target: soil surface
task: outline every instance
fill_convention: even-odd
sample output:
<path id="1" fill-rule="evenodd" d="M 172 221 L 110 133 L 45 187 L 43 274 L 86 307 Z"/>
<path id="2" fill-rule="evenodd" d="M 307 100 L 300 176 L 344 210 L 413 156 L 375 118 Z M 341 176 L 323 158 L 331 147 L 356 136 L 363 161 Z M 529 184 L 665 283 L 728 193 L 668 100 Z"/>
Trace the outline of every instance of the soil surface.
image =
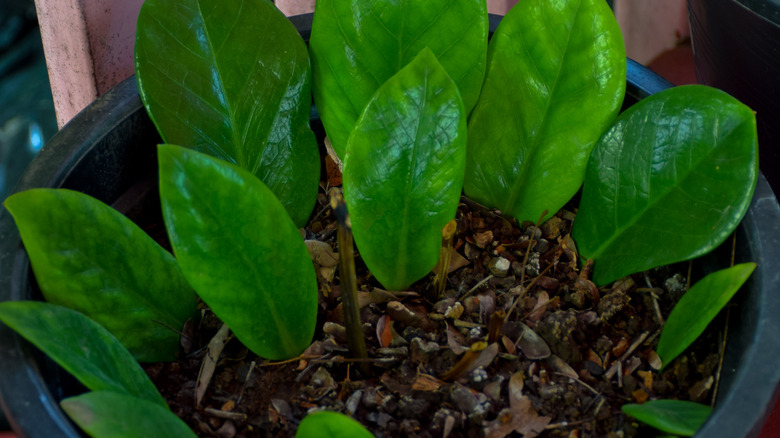
<path id="1" fill-rule="evenodd" d="M 204 306 L 203 316 L 183 341 L 182 358 L 179 362 L 147 365 L 146 370 L 176 413 L 201 437 L 293 437 L 301 418 L 313 410 L 326 409 L 349 414 L 378 437 L 408 436 L 413 437 L 611 437 L 658 436 L 658 432 L 621 413 L 621 405 L 664 397 L 710 403 L 715 393 L 723 338 L 719 323 L 662 372 L 654 350 L 666 316 L 686 289 L 689 263 L 663 268 L 621 279 L 611 286 L 598 288 L 590 280 L 590 264 L 581 269 L 570 231 L 576 210 L 569 205 L 539 227 L 529 223 L 517 224 L 464 198 L 458 210 L 451 269 L 443 296 L 435 298 L 433 273 L 403 292 L 384 292 L 356 255 L 361 312 L 369 359 L 361 362 L 350 359 L 341 312 L 336 223 L 323 187 L 314 217 L 304 232 L 319 271 L 320 303 L 318 327 L 314 342 L 301 358 L 273 364 L 254 355 L 234 339 L 227 340 L 201 403 L 196 405 L 196 387 L 209 342 L 222 325 Z"/>

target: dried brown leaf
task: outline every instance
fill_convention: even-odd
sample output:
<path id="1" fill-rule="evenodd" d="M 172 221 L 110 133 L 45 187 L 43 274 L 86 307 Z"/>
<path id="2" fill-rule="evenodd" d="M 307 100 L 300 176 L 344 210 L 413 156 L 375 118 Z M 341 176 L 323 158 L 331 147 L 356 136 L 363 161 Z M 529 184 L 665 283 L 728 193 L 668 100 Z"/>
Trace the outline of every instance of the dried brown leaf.
<path id="1" fill-rule="evenodd" d="M 471 262 L 464 257 L 454 248 L 450 248 L 450 262 L 449 266 L 448 273 L 451 273 L 469 264 Z M 433 270 L 433 274 L 438 274 L 439 268 L 439 264 L 437 263 Z"/>
<path id="2" fill-rule="evenodd" d="M 460 355 L 469 350 L 469 346 L 466 344 L 466 340 L 464 336 L 456 329 L 451 325 L 447 323 L 447 333 L 448 345 L 455 355 Z"/>
<path id="3" fill-rule="evenodd" d="M 537 302 L 529 315 L 527 319 L 533 322 L 538 322 L 544 314 L 550 301 L 549 294 L 543 290 L 537 297 Z"/>
<path id="4" fill-rule="evenodd" d="M 539 416 L 533 407 L 530 399 L 522 394 L 523 384 L 523 375 L 519 372 L 512 375 L 509 382 L 509 393 L 510 407 L 502 410 L 494 421 L 487 423 L 484 431 L 487 438 L 503 438 L 514 432 L 519 433 L 525 438 L 531 438 L 535 437 L 544 430 L 551 420 L 550 417 Z"/>
<path id="5" fill-rule="evenodd" d="M 571 378 L 575 379 L 579 379 L 579 374 L 567 363 L 562 359 L 555 355 L 551 355 L 547 360 L 548 365 L 550 365 L 556 372 Z"/>
<path id="6" fill-rule="evenodd" d="M 377 322 L 376 330 L 378 339 L 381 347 L 389 347 L 393 341 L 392 324 L 393 323 L 389 316 L 383 315 Z"/>
<path id="7" fill-rule="evenodd" d="M 207 348 L 206 355 L 203 359 L 196 384 L 196 406 L 199 406 L 201 401 L 204 396 L 216 368 L 217 363 L 224 347 L 229 340 L 230 331 L 227 325 L 224 323 L 215 336 L 210 341 Z"/>
<path id="8" fill-rule="evenodd" d="M 338 254 L 334 252 L 330 244 L 321 241 L 309 239 L 311 240 L 305 240 L 305 243 L 312 259 L 316 263 L 321 267 L 334 268 L 338 265 L 339 259 Z"/>
<path id="9" fill-rule="evenodd" d="M 528 359 L 535 360 L 545 359 L 550 356 L 551 350 L 545 341 L 532 329 L 526 325 L 521 323 L 520 325 L 522 332 L 520 339 L 517 342 L 517 346 Z"/>

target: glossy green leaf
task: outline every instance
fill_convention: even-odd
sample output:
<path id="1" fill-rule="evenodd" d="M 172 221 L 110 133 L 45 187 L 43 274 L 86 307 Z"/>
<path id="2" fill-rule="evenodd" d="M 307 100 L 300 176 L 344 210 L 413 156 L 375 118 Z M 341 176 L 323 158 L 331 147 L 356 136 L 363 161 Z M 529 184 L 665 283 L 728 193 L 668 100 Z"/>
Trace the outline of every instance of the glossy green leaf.
<path id="1" fill-rule="evenodd" d="M 0 304 L 0 320 L 33 344 L 91 390 L 109 390 L 140 398 L 167 408 L 166 403 L 149 378 L 127 349 L 110 333 L 95 321 L 74 310 L 48 303 L 32 301 L 7 301 Z"/>
<path id="2" fill-rule="evenodd" d="M 10 196 L 4 203 L 15 220 L 41 291 L 47 301 L 77 310 L 94 319 L 109 330 L 141 362 L 173 361 L 178 351 L 180 336 L 176 331 L 181 329 L 187 320 L 197 316 L 197 297 L 183 276 L 174 258 L 128 218 L 101 202 L 84 194 L 64 189 L 33 189 Z"/>
<path id="3" fill-rule="evenodd" d="M 304 226 L 311 212 L 317 192 L 320 161 L 315 136 L 309 127 L 311 78 L 307 48 L 292 23 L 267 0 L 226 1 L 218 0 L 146 0 L 139 14 L 135 57 L 137 79 L 142 100 L 165 142 L 187 146 L 237 164 L 259 177 L 283 203 L 296 224 Z"/>
<path id="4" fill-rule="evenodd" d="M 65 399 L 60 404 L 63 409 L 79 427 L 92 437 L 99 438 L 187 438 L 196 436 L 183 421 L 169 410 L 158 405 L 134 397 L 107 391 L 96 391 Z"/>
<path id="5" fill-rule="evenodd" d="M 622 406 L 622 411 L 640 421 L 664 432 L 684 436 L 693 436 L 704 423 L 712 412 L 712 407 L 688 401 L 672 400 L 654 400 L 641 404 L 627 404 Z"/>
<path id="6" fill-rule="evenodd" d="M 674 307 L 667 320 L 658 343 L 657 352 L 665 367 L 699 337 L 720 311 L 731 299 L 748 278 L 756 267 L 756 263 L 745 263 L 712 273 L 698 282 L 688 290 Z"/>
<path id="7" fill-rule="evenodd" d="M 431 49 L 459 88 L 467 113 L 471 110 L 478 97 L 484 76 L 486 57 L 488 29 L 486 2 L 482 0 L 394 0 L 317 0 L 310 44 L 313 73 L 313 89 L 314 99 L 333 148 L 340 157 L 344 157 L 348 137 L 363 109 L 379 87 L 408 63 L 425 47 Z"/>
<path id="8" fill-rule="evenodd" d="M 314 331 L 317 313 L 317 283 L 314 269 L 309 253 L 297 228 L 273 194 L 261 181 L 241 168 L 203 154 L 179 146 L 161 145 L 158 150 L 160 174 L 160 190 L 165 222 L 173 248 L 183 272 L 200 296 L 245 345 L 257 354 L 268 359 L 283 359 L 297 356 L 310 344 Z"/>
<path id="9" fill-rule="evenodd" d="M 354 239 L 361 256 L 377 280 L 390 290 L 401 290 L 429 273 L 439 259 L 443 227 L 454 217 L 460 197 L 465 163 L 466 132 L 465 111 L 456 86 L 429 50 L 425 49 L 416 58 L 382 86 L 366 107 L 349 139 L 343 174 L 344 195 L 350 215 Z"/>
<path id="10" fill-rule="evenodd" d="M 626 275 L 705 254 L 721 243 L 735 229 L 749 206 L 757 179 L 758 157 L 755 115 L 749 108 L 722 91 L 703 86 L 695 85 L 669 89 L 642 100 L 623 113 L 594 149 L 587 170 L 579 212 L 573 227 L 573 235 L 582 256 L 595 261 L 593 277 L 597 284 L 602 285 Z"/>
<path id="11" fill-rule="evenodd" d="M 358 422 L 351 418 L 341 413 L 329 411 L 320 411 L 308 415 L 302 420 L 297 430 L 295 437 L 298 438 L 373 438 L 372 434 Z"/>
<path id="12" fill-rule="evenodd" d="M 468 157 L 464 190 L 467 196 L 521 220 L 537 222 L 545 211 L 552 215 L 571 199 L 581 186 L 589 154 L 595 144 L 617 114 L 625 92 L 626 62 L 621 33 L 611 10 L 603 0 L 522 0 L 507 14 L 492 37 L 488 51 L 488 65 L 482 92 L 469 121 Z"/>

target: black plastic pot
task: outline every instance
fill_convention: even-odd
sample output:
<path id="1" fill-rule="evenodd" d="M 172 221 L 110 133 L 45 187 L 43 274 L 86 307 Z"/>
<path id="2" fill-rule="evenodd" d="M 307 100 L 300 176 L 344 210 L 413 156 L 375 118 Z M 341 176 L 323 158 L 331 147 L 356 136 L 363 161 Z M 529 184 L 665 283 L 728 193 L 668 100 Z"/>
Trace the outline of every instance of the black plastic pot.
<path id="1" fill-rule="evenodd" d="M 749 106 L 757 113 L 761 169 L 776 192 L 780 192 L 780 80 L 780 0 L 688 0 L 688 6 L 697 77 L 699 82 L 719 88 L 729 93 Z"/>
<path id="2" fill-rule="evenodd" d="M 776 292 L 780 284 L 780 207 L 766 181 L 760 177 L 756 193 L 748 213 L 739 228 L 737 261 L 757 261 L 759 266 L 745 288 L 738 295 L 730 323 L 727 352 L 716 411 L 697 437 L 737 437 L 754 436 L 763 423 L 775 397 L 780 379 L 780 361 L 776 353 L 780 345 L 780 296 Z M 160 138 L 140 102 L 134 78 L 130 78 L 93 103 L 57 134 L 35 159 L 15 191 L 38 187 L 63 187 L 85 192 L 110 204 L 114 203 L 138 181 L 154 175 L 156 170 L 155 147 Z M 72 389 L 71 380 L 54 364 L 5 326 L 0 326 L 0 395 L 3 408 L 19 436 L 47 438 L 81 436 L 59 407 L 57 402 Z M 16 227 L 7 211 L 2 209 L 0 216 L 0 301 L 40 298 Z M 634 62 L 629 62 L 626 106 L 669 86 L 667 82 Z M 291 18 L 307 39 L 312 16 Z"/>

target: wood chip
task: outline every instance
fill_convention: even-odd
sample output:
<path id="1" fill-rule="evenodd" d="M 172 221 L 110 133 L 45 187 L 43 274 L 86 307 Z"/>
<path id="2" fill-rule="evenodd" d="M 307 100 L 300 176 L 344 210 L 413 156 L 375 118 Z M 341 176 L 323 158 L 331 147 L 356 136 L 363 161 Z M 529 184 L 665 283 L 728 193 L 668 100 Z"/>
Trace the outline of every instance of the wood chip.
<path id="1" fill-rule="evenodd" d="M 421 373 L 416 378 L 412 385 L 412 390 L 430 391 L 434 391 L 438 389 L 442 386 L 446 384 L 446 382 L 435 377 L 427 374 Z"/>

